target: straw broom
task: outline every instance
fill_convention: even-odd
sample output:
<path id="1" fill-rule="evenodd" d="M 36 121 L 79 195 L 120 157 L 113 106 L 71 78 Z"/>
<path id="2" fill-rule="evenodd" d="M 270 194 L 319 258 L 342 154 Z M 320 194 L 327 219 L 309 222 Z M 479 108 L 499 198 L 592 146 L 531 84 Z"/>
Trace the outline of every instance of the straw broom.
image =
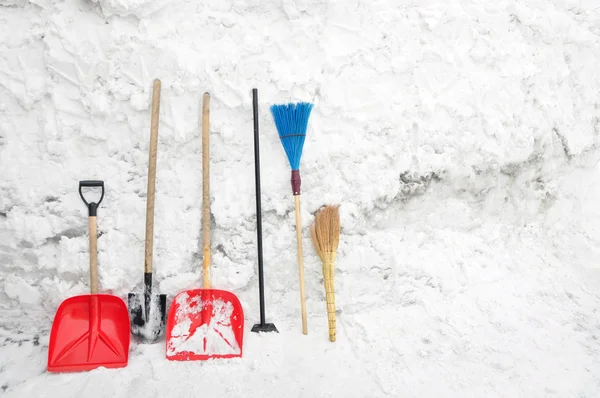
<path id="1" fill-rule="evenodd" d="M 314 247 L 322 262 L 322 270 L 324 278 L 324 285 L 326 293 L 326 298 L 329 329 L 329 338 L 331 342 L 336 342 L 336 316 L 334 286 L 334 272 L 340 233 L 340 226 L 339 205 L 326 205 L 317 212 L 313 223 L 310 228 L 311 236 Z"/>

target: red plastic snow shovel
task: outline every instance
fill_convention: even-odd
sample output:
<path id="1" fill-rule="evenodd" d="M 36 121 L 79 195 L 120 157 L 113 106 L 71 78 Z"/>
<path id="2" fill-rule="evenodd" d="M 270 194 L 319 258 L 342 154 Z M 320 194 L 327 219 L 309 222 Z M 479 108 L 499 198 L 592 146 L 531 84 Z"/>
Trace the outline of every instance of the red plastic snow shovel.
<path id="1" fill-rule="evenodd" d="M 243 309 L 239 300 L 232 292 L 210 288 L 210 209 L 209 180 L 209 105 L 210 97 L 208 93 L 204 93 L 203 100 L 202 127 L 203 198 L 203 289 L 193 289 L 180 292 L 174 299 L 168 314 L 166 332 L 166 357 L 170 360 L 205 360 L 213 358 L 230 358 L 242 356 L 244 317 Z"/>
<path id="2" fill-rule="evenodd" d="M 53 322 L 50 336 L 47 367 L 49 372 L 66 372 L 90 370 L 99 367 L 118 368 L 127 366 L 130 340 L 130 326 L 128 310 L 124 301 L 117 296 L 105 294 L 98 294 L 97 246 L 97 231 L 96 224 L 97 208 L 104 196 L 104 181 L 79 181 L 79 192 L 82 199 L 88 207 L 89 215 L 90 255 L 90 274 L 91 294 L 71 297 L 62 302 L 58 309 Z M 102 187 L 102 192 L 98 203 L 86 201 L 82 192 L 82 187 Z"/>

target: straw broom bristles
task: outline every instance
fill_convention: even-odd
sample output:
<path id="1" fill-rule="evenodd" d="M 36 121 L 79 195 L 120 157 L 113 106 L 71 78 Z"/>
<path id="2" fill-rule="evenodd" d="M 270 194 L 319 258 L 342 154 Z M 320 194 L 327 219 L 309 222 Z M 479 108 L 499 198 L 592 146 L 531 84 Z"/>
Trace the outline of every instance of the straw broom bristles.
<path id="1" fill-rule="evenodd" d="M 314 247 L 322 262 L 322 270 L 324 278 L 324 285 L 326 293 L 326 298 L 329 329 L 329 338 L 332 343 L 336 340 L 336 316 L 334 286 L 334 272 L 340 233 L 340 226 L 339 205 L 326 205 L 315 213 L 315 219 L 310 228 L 311 236 Z"/>

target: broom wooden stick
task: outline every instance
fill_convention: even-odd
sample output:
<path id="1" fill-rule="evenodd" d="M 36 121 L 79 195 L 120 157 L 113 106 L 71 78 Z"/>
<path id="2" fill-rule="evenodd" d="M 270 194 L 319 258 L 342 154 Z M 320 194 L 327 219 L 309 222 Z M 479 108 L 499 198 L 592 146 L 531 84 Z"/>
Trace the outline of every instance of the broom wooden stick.
<path id="1" fill-rule="evenodd" d="M 291 167 L 291 182 L 295 203 L 296 234 L 297 242 L 297 258 L 299 270 L 300 295 L 301 301 L 302 329 L 304 335 L 308 334 L 307 321 L 307 314 L 305 300 L 304 277 L 304 271 L 300 206 L 300 195 L 301 179 L 299 169 L 302 152 L 305 139 L 309 116 L 314 104 L 303 102 L 295 104 L 291 103 L 283 105 L 272 105 L 270 108 L 282 144 Z"/>
<path id="2" fill-rule="evenodd" d="M 334 285 L 334 272 L 340 233 L 340 228 L 339 205 L 327 205 L 321 209 L 316 213 L 314 221 L 310 228 L 312 241 L 315 249 L 322 261 L 322 270 L 324 278 L 324 285 L 326 293 L 326 299 L 328 318 L 329 338 L 331 342 L 336 342 L 336 315 Z"/>
<path id="3" fill-rule="evenodd" d="M 308 334 L 307 323 L 307 314 L 305 298 L 304 270 L 303 251 L 302 238 L 301 225 L 300 202 L 300 195 L 294 195 L 295 201 L 296 236 L 297 244 L 297 257 L 299 272 L 299 280 L 300 290 L 301 306 L 302 328 L 303 334 Z"/>

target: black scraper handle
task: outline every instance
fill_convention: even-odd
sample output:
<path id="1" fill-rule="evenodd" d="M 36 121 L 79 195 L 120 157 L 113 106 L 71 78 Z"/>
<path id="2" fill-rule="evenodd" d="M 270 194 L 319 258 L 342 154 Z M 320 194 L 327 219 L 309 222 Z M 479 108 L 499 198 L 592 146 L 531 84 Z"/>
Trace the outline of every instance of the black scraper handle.
<path id="1" fill-rule="evenodd" d="M 252 332 L 277 332 L 275 325 L 271 323 L 266 323 L 265 318 L 265 301 L 264 286 L 263 263 L 262 226 L 261 193 L 260 168 L 259 137 L 258 104 L 258 97 L 257 90 L 255 87 L 252 91 L 254 127 L 254 149 L 255 171 L 255 183 L 256 205 L 257 229 L 258 263 L 259 289 L 260 317 L 260 324 L 253 325 Z"/>

